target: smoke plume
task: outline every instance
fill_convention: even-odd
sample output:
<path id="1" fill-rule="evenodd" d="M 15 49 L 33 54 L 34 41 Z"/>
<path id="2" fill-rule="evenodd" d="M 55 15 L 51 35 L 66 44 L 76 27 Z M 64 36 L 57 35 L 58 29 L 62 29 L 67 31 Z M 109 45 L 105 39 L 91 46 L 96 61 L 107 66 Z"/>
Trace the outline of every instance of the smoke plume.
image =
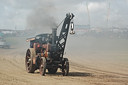
<path id="1" fill-rule="evenodd" d="M 56 11 L 54 10 L 56 10 L 54 4 L 50 2 L 46 1 L 42 0 L 44 1 L 40 1 L 40 2 L 37 7 L 38 8 L 36 8 L 33 10 L 32 11 L 28 17 L 27 20 L 27 28 L 32 30 L 33 31 L 37 33 L 41 33 L 48 32 L 52 29 L 50 28 L 55 28 L 57 26 L 56 21 L 56 17 L 54 17 Z"/>

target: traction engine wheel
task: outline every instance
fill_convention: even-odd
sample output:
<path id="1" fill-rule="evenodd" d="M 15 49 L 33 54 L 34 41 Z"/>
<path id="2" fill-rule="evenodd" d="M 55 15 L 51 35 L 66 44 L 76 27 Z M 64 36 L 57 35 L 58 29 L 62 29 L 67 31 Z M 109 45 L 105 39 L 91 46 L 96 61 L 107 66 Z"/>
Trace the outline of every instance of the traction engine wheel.
<path id="1" fill-rule="evenodd" d="M 45 57 L 41 57 L 39 70 L 41 75 L 44 76 L 45 76 L 46 70 L 46 58 Z"/>
<path id="2" fill-rule="evenodd" d="M 64 58 L 64 62 L 62 66 L 62 72 L 63 76 L 67 76 L 69 72 L 69 62 L 67 58 Z"/>
<path id="3" fill-rule="evenodd" d="M 25 63 L 26 69 L 28 73 L 34 73 L 34 72 L 36 68 L 35 64 L 33 64 L 33 57 L 35 57 L 36 56 L 35 51 L 33 48 L 31 48 L 27 50 L 25 59 Z"/>

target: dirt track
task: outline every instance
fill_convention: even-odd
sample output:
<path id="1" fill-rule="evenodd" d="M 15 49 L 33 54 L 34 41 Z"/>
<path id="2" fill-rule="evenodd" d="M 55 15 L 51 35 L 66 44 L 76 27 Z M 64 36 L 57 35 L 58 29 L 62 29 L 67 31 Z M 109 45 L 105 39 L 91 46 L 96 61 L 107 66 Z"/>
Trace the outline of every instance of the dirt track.
<path id="1" fill-rule="evenodd" d="M 62 76 L 62 75 L 59 69 L 58 72 L 58 73 L 54 75 L 46 74 L 46 76 L 40 76 L 38 69 L 34 74 L 27 73 L 25 69 L 24 60 L 25 50 L 26 52 L 25 48 L 13 48 L 11 49 L 0 49 L 0 85 L 128 85 L 128 70 L 127 65 L 125 66 L 118 66 L 123 70 L 115 71 L 110 70 L 112 69 L 105 68 L 101 69 L 102 65 L 103 66 L 102 64 L 100 68 L 94 68 L 94 66 L 91 67 L 89 63 L 87 62 L 83 62 L 79 61 L 80 63 L 73 61 L 70 57 L 70 71 L 69 76 Z M 118 67 L 116 64 L 112 66 L 114 67 Z M 107 67 L 106 64 L 104 64 L 104 67 Z M 97 60 L 96 62 L 93 63 L 97 63 Z M 106 62 L 105 60 L 104 63 Z M 82 64 L 84 65 L 81 65 Z"/>

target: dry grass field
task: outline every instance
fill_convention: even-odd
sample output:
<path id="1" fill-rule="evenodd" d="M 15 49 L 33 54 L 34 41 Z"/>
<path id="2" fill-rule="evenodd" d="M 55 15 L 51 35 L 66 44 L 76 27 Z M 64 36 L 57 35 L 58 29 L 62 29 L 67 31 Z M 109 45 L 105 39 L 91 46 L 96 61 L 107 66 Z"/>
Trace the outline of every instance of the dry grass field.
<path id="1" fill-rule="evenodd" d="M 29 46 L 25 41 L 25 39 L 21 39 L 13 38 L 9 40 L 12 44 L 10 49 L 4 49 L 0 48 L 0 85 L 128 85 L 128 40 L 118 39 L 115 40 L 111 39 L 102 39 L 82 38 L 78 38 L 74 39 L 69 38 L 67 43 L 65 57 L 68 57 L 70 61 L 70 71 L 69 76 L 62 76 L 62 75 L 59 69 L 56 75 L 51 75 L 47 73 L 45 77 L 40 75 L 38 70 L 33 74 L 27 73 L 25 69 L 24 59 L 25 57 L 25 53 L 27 49 Z M 82 40 L 82 42 L 79 41 Z M 12 40 L 13 42 L 10 41 Z"/>

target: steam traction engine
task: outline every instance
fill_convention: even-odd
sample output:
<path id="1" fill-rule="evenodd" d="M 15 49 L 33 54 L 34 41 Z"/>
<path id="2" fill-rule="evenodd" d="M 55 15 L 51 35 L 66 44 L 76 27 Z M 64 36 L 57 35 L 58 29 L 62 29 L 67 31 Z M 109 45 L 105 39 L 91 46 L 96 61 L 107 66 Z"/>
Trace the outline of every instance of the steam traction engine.
<path id="1" fill-rule="evenodd" d="M 39 69 L 41 75 L 44 76 L 46 72 L 46 69 L 48 69 L 48 73 L 53 74 L 55 74 L 57 72 L 58 68 L 60 68 L 62 72 L 63 76 L 67 76 L 69 72 L 69 62 L 67 58 L 63 58 L 63 56 L 65 48 L 67 38 L 68 34 L 69 28 L 71 25 L 71 30 L 70 34 L 74 34 L 73 28 L 74 30 L 74 25 L 72 21 L 72 20 L 74 16 L 72 13 L 68 13 L 67 15 L 66 13 L 66 18 L 64 20 L 62 28 L 59 36 L 57 36 L 57 28 L 52 29 L 52 33 L 50 34 L 42 34 L 38 35 L 35 37 L 27 39 L 30 43 L 30 48 L 27 50 L 25 60 L 26 69 L 28 73 L 34 73 L 35 70 Z"/>

